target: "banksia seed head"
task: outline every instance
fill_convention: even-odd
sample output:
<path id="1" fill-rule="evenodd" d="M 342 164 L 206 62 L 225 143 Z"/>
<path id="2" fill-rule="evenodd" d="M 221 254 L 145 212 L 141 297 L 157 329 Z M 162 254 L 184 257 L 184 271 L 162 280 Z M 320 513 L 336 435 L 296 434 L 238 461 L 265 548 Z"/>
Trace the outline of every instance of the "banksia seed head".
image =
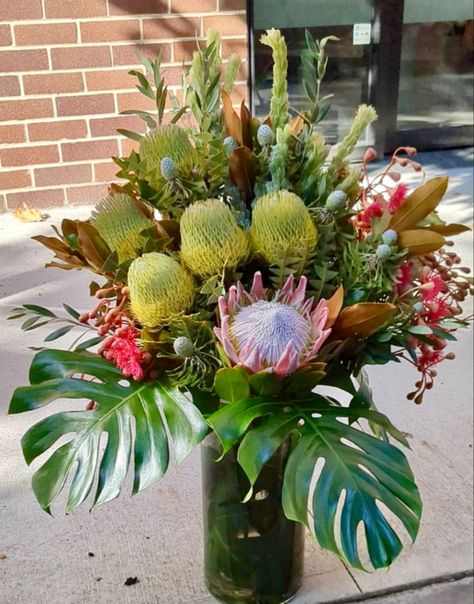
<path id="1" fill-rule="evenodd" d="M 128 284 L 130 292 L 130 303 L 132 313 L 142 325 L 153 328 L 165 322 L 174 316 L 187 311 L 192 305 L 194 297 L 194 281 L 191 275 L 175 260 L 164 254 L 154 252 L 143 255 L 132 262 L 128 274 Z"/>
<path id="2" fill-rule="evenodd" d="M 293 193 L 286 191 L 276 191 L 261 197 L 256 201 L 253 213 L 251 231 L 252 244 L 255 251 L 261 254 L 266 261 L 270 264 L 276 263 L 283 255 L 295 258 L 302 258 L 308 255 L 315 247 L 317 240 L 317 231 L 309 212 L 302 199 Z"/>
<path id="3" fill-rule="evenodd" d="M 234 138 L 230 136 L 229 136 L 225 138 L 223 142 L 223 146 L 226 152 L 227 156 L 230 156 L 233 152 L 234 150 L 238 148 L 238 145 Z"/>
<path id="4" fill-rule="evenodd" d="M 271 127 L 263 123 L 257 130 L 257 139 L 260 145 L 263 146 L 270 145 L 273 141 L 273 131 Z"/>
<path id="5" fill-rule="evenodd" d="M 347 199 L 347 195 L 344 191 L 340 190 L 335 190 L 329 195 L 326 201 L 326 208 L 331 211 L 335 211 L 336 212 L 344 209 L 346 205 Z"/>
<path id="6" fill-rule="evenodd" d="M 379 260 L 383 261 L 389 259 L 392 254 L 392 250 L 390 246 L 384 243 L 378 246 L 376 250 L 376 255 Z"/>
<path id="7" fill-rule="evenodd" d="M 115 194 L 107 197 L 98 203 L 92 214 L 91 223 L 108 245 L 112 251 L 117 251 L 119 262 L 123 262 L 135 258 L 138 252 L 145 242 L 144 237 L 139 233 L 153 225 L 152 221 L 144 215 L 131 197 L 126 194 Z"/>
<path id="8" fill-rule="evenodd" d="M 394 245 L 397 243 L 398 239 L 398 234 L 395 230 L 391 229 L 389 229 L 382 234 L 382 239 L 385 244 L 390 245 Z"/>
<path id="9" fill-rule="evenodd" d="M 181 232 L 181 258 L 193 273 L 202 277 L 208 277 L 219 274 L 226 268 L 232 270 L 247 259 L 250 250 L 250 246 L 248 234 L 238 226 L 235 218 L 230 208 L 218 199 L 210 199 L 194 203 L 186 209 L 181 218 L 180 226 Z"/>
<path id="10" fill-rule="evenodd" d="M 149 133 L 147 137 L 143 138 L 140 143 L 141 175 L 145 180 L 147 180 L 152 188 L 157 189 L 163 184 L 163 178 L 167 178 L 162 172 L 162 160 L 166 158 L 170 159 L 174 162 L 177 173 L 173 175 L 173 179 L 178 174 L 185 176 L 189 175 L 197 161 L 197 154 L 185 130 L 173 124 L 169 124 L 160 126 Z"/>
<path id="11" fill-rule="evenodd" d="M 174 179 L 177 175 L 177 170 L 176 165 L 174 161 L 171 157 L 166 156 L 161 160 L 160 164 L 161 174 L 165 180 L 170 181 Z"/>

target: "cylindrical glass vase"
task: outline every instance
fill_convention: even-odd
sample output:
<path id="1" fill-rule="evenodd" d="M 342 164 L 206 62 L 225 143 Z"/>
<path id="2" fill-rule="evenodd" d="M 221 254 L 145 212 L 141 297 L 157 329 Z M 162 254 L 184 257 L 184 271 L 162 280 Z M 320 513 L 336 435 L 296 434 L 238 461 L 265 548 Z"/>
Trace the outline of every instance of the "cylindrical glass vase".
<path id="1" fill-rule="evenodd" d="M 215 436 L 211 434 L 202 445 L 203 511 L 204 519 L 204 552 L 205 574 L 208 589 L 218 600 L 226 604 L 279 604 L 290 601 L 301 586 L 304 560 L 304 528 L 301 524 L 290 521 L 284 515 L 281 502 L 284 473 L 291 445 L 290 441 L 285 442 L 265 466 L 254 488 L 252 498 L 246 503 L 242 502 L 249 490 L 249 482 L 237 461 L 237 446 L 218 462 L 220 447 Z"/>

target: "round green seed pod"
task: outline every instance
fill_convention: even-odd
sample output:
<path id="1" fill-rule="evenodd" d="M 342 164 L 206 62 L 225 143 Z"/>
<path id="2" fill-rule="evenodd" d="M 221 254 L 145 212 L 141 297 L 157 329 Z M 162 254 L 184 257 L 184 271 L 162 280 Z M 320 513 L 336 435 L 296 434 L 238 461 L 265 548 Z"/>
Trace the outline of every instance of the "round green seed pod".
<path id="1" fill-rule="evenodd" d="M 258 253 L 270 264 L 278 263 L 283 256 L 294 258 L 306 258 L 313 250 L 317 241 L 317 229 L 302 199 L 295 194 L 287 191 L 276 191 L 260 197 L 255 203 L 250 231 L 253 249 Z"/>
<path id="2" fill-rule="evenodd" d="M 132 262 L 128 274 L 128 284 L 130 292 L 130 304 L 132 313 L 142 325 L 153 328 L 166 322 L 172 317 L 190 309 L 194 299 L 194 280 L 184 267 L 175 260 L 164 254 L 153 252 L 143 255 Z"/>
<path id="3" fill-rule="evenodd" d="M 136 258 L 145 241 L 140 232 L 154 225 L 153 221 L 144 215 L 132 198 L 126 194 L 115 194 L 107 197 L 98 203 L 92 214 L 91 223 L 105 241 L 112 251 L 117 251 L 119 262 Z"/>
<path id="4" fill-rule="evenodd" d="M 232 270 L 247 259 L 250 249 L 249 235 L 239 227 L 230 208 L 218 199 L 207 199 L 209 200 L 194 203 L 186 209 L 181 218 L 180 226 L 181 232 L 181 257 L 184 263 L 195 274 L 202 277 L 208 277 L 221 274 L 224 268 Z"/>
<path id="5" fill-rule="evenodd" d="M 160 126 L 149 133 L 146 137 L 141 140 L 139 153 L 141 162 L 140 167 L 140 176 L 148 182 L 151 187 L 158 190 L 166 181 L 162 173 L 162 167 L 161 163 L 164 158 L 168 158 L 174 162 L 177 174 L 184 176 L 189 176 L 198 159 L 196 151 L 192 144 L 186 131 L 173 124 L 169 124 Z"/>

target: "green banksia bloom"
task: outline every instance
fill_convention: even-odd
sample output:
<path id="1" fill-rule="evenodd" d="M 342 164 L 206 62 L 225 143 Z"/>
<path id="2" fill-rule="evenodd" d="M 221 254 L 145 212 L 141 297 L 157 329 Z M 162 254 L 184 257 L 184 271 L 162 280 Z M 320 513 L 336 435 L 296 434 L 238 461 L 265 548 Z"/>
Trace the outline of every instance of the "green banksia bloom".
<path id="1" fill-rule="evenodd" d="M 143 255 L 132 262 L 128 274 L 128 284 L 130 292 L 130 304 L 132 313 L 142 325 L 152 328 L 164 323 L 174 316 L 191 309 L 194 298 L 194 281 L 191 275 L 174 259 L 164 254 L 153 252 Z"/>
<path id="2" fill-rule="evenodd" d="M 240 56 L 234 53 L 229 56 L 224 78 L 223 89 L 229 94 L 231 94 L 234 88 L 235 82 L 237 78 L 241 62 Z"/>
<path id="3" fill-rule="evenodd" d="M 377 119 L 377 114 L 374 108 L 369 105 L 362 104 L 359 107 L 355 116 L 354 120 L 348 133 L 339 144 L 330 164 L 328 171 L 333 174 L 337 172 L 343 165 L 347 158 L 353 151 L 358 141 L 368 126 Z"/>
<path id="4" fill-rule="evenodd" d="M 272 127 L 275 132 L 278 128 L 282 128 L 287 124 L 289 115 L 289 101 L 287 87 L 287 74 L 288 70 L 287 49 L 286 43 L 284 38 L 280 31 L 276 29 L 270 29 L 260 39 L 261 43 L 271 48 L 273 52 L 273 59 L 274 63 L 273 72 L 273 81 L 271 102 L 270 109 L 270 115 L 272 122 Z"/>
<path id="5" fill-rule="evenodd" d="M 273 141 L 273 131 L 271 127 L 263 123 L 258 129 L 257 134 L 257 139 L 260 145 L 263 146 L 270 145 Z"/>
<path id="6" fill-rule="evenodd" d="M 115 194 L 107 197 L 98 203 L 92 214 L 91 223 L 105 241 L 112 251 L 117 251 L 119 262 L 123 262 L 135 258 L 138 252 L 145 242 L 141 232 L 153 225 L 153 221 L 145 216 L 131 197 L 126 194 Z"/>
<path id="7" fill-rule="evenodd" d="M 197 202 L 188 207 L 183 214 L 180 224 L 181 234 L 181 258 L 193 273 L 202 277 L 208 277 L 220 274 L 226 268 L 232 270 L 247 259 L 250 247 L 248 234 L 239 227 L 230 208 L 218 199 L 209 199 L 205 201 Z"/>
<path id="8" fill-rule="evenodd" d="M 398 239 L 398 234 L 395 230 L 391 229 L 389 229 L 382 234 L 382 239 L 385 244 L 390 245 L 394 245 L 397 243 Z"/>
<path id="9" fill-rule="evenodd" d="M 177 175 L 177 170 L 176 165 L 173 159 L 167 156 L 161 160 L 160 164 L 161 174 L 165 180 L 170 181 L 174 179 Z"/>
<path id="10" fill-rule="evenodd" d="M 265 260 L 271 264 L 278 262 L 282 256 L 297 258 L 307 257 L 313 250 L 317 241 L 317 230 L 307 208 L 301 198 L 293 193 L 286 191 L 277 191 L 263 196 L 256 201 L 253 213 L 251 231 L 251 237 L 254 250 L 262 255 Z"/>
<path id="11" fill-rule="evenodd" d="M 327 209 L 336 212 L 344 209 L 346 205 L 347 200 L 347 196 L 345 192 L 340 190 L 336 190 L 331 193 L 328 197 L 325 204 Z"/>
<path id="12" fill-rule="evenodd" d="M 197 161 L 197 153 L 185 131 L 179 127 L 173 124 L 169 124 L 160 126 L 150 132 L 148 136 L 142 139 L 140 143 L 141 175 L 144 179 L 148 181 L 151 187 L 158 190 L 163 183 L 162 167 L 161 163 L 164 158 L 168 158 L 173 161 L 178 174 L 188 177 Z"/>
<path id="13" fill-rule="evenodd" d="M 392 250 L 390 246 L 384 243 L 379 245 L 376 250 L 376 255 L 378 259 L 383 261 L 389 258 L 392 254 Z"/>

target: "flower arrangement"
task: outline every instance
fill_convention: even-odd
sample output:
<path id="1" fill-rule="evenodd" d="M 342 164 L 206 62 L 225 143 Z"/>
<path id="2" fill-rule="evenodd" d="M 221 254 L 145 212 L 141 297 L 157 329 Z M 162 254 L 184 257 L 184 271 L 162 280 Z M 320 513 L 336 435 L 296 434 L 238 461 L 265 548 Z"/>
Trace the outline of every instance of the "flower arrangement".
<path id="1" fill-rule="evenodd" d="M 460 318 L 462 302 L 472 288 L 449 238 L 467 229 L 462 225 L 445 223 L 436 210 L 449 184 L 443 176 L 424 182 L 412 191 L 400 181 L 401 169 L 423 173 L 412 148 L 398 148 L 382 173 L 368 173 L 374 150 L 366 151 L 361 168 L 348 160 L 364 130 L 377 118 L 374 108 L 362 104 L 348 133 L 337 146 L 330 148 L 317 128 L 329 108 L 320 91 L 327 63 L 326 46 L 334 37 L 316 41 L 307 33 L 304 83 L 309 109 L 298 113 L 290 107 L 287 91 L 287 50 L 281 32 L 270 29 L 261 41 L 273 50 L 274 74 L 270 114 L 263 122 L 252 116 L 244 102 L 237 112 L 230 99 L 240 60 L 232 55 L 224 69 L 217 32 L 210 32 L 205 47 L 197 49 L 183 83 L 183 101 L 168 93 L 159 61 L 143 60 L 146 73 L 136 72 L 139 90 L 157 102 L 157 112 L 136 112 L 148 125 L 147 135 L 121 131 L 138 142 L 138 150 L 123 158 L 115 158 L 123 184 L 110 186 L 110 196 L 99 202 L 88 221 L 64 220 L 54 236 L 34 238 L 55 253 L 51 267 L 88 270 L 97 275 L 89 288 L 95 305 L 83 315 L 65 304 L 66 318 L 33 304 L 14 309 L 11 319 L 23 319 L 23 330 L 65 322 L 45 339 L 51 342 L 78 328 L 79 336 L 68 350 L 46 348 L 35 354 L 30 371 L 30 384 L 14 391 L 10 414 L 36 409 L 58 399 L 89 399 L 86 409 L 55 413 L 33 426 L 21 440 L 28 465 L 67 436 L 33 475 L 33 489 L 41 507 L 48 512 L 61 491 L 67 488 L 67 509 L 73 511 L 92 494 L 94 507 L 120 495 L 129 471 L 133 471 L 133 494 L 156 482 L 167 470 L 171 450 L 178 464 L 211 432 L 217 436 L 224 456 L 233 448 L 248 480 L 248 498 L 265 465 L 285 442 L 292 442 L 283 482 L 280 502 L 286 518 L 307 525 L 319 543 L 355 568 L 364 568 L 357 528 L 363 523 L 371 567 L 390 566 L 403 547 L 389 515 L 396 515 L 414 541 L 423 509 L 413 475 L 400 446 L 408 446 L 405 437 L 375 406 L 363 367 L 407 360 L 421 373 L 408 398 L 418 404 L 433 386 L 437 363 L 454 357 L 445 347 L 467 323 Z M 351 399 L 348 407 L 320 387 L 331 386 Z M 315 470 L 319 460 L 325 464 L 318 476 Z M 164 112 L 168 99 L 173 111 Z"/>

